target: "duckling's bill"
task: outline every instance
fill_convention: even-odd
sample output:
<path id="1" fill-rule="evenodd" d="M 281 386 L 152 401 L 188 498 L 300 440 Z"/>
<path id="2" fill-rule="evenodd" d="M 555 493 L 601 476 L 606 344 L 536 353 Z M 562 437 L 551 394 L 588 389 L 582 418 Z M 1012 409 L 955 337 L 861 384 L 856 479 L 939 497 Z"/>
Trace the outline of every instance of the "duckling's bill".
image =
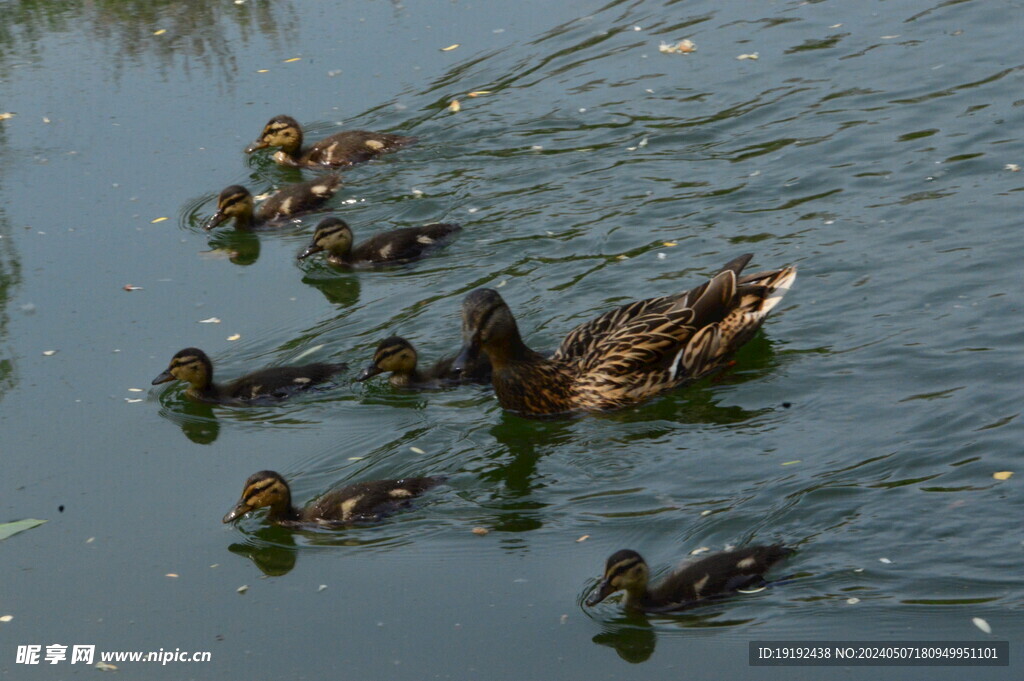
<path id="1" fill-rule="evenodd" d="M 303 251 L 298 254 L 297 259 L 299 260 L 303 260 L 311 256 L 324 250 L 322 246 L 318 245 L 315 238 Z"/>
<path id="2" fill-rule="evenodd" d="M 586 601 L 586 605 L 591 608 L 601 602 L 617 590 L 608 579 L 604 579 L 590 597 Z"/>
<path id="3" fill-rule="evenodd" d="M 229 216 L 221 210 L 217 210 L 203 225 L 202 228 L 207 231 L 211 230 L 225 221 Z"/>
<path id="4" fill-rule="evenodd" d="M 226 524 L 237 520 L 253 509 L 246 501 L 240 500 L 232 510 L 230 511 L 223 517 L 222 522 Z"/>
<path id="5" fill-rule="evenodd" d="M 376 363 L 372 362 L 366 366 L 355 379 L 358 382 L 363 382 L 383 372 L 383 370 Z"/>
<path id="6" fill-rule="evenodd" d="M 152 380 L 151 385 L 156 385 L 165 383 L 176 379 L 171 373 L 170 369 L 167 369 L 160 374 Z"/>

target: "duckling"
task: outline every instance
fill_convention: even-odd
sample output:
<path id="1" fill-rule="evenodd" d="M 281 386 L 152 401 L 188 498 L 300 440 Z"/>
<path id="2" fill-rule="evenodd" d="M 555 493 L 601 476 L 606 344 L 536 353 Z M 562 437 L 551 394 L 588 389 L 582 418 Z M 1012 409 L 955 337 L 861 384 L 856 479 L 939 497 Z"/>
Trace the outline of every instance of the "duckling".
<path id="1" fill-rule="evenodd" d="M 463 347 L 452 368 L 458 372 L 482 352 L 489 356 L 493 369 L 492 381 L 501 406 L 527 415 L 542 416 L 574 411 L 604 411 L 631 406 L 721 368 L 731 354 L 753 336 L 771 309 L 777 305 L 796 277 L 796 269 L 791 267 L 739 276 L 752 256 L 748 253 L 729 262 L 710 280 L 689 291 L 625 304 L 573 329 L 549 359 L 531 349 L 522 340 L 511 311 L 496 290 L 478 289 L 466 296 L 462 310 Z"/>
<path id="2" fill-rule="evenodd" d="M 458 224 L 436 223 L 418 227 L 396 229 L 376 235 L 353 247 L 353 234 L 347 223 L 337 218 L 326 218 L 318 224 L 310 244 L 298 256 L 299 261 L 321 251 L 328 251 L 327 260 L 331 265 L 351 267 L 404 264 L 418 259 L 431 250 L 445 246 L 452 237 L 462 229 Z"/>
<path id="3" fill-rule="evenodd" d="M 294 392 L 307 389 L 329 380 L 332 376 L 348 368 L 346 363 L 317 363 L 300 366 L 290 366 L 266 368 L 243 376 L 226 384 L 218 385 L 213 382 L 213 366 L 209 358 L 203 351 L 196 348 L 185 348 L 174 355 L 167 369 L 151 381 L 153 386 L 174 380 L 181 380 L 190 384 L 185 394 L 198 401 L 228 404 L 243 402 L 259 398 L 283 398 Z"/>
<path id="4" fill-rule="evenodd" d="M 749 547 L 717 553 L 683 566 L 652 588 L 648 589 L 649 575 L 648 565 L 638 553 L 628 549 L 618 551 L 607 559 L 603 579 L 593 594 L 585 603 L 589 606 L 594 606 L 616 591 L 626 591 L 625 608 L 646 611 L 661 611 L 676 610 L 694 606 L 702 600 L 764 585 L 763 575 L 772 565 L 796 551 L 780 544 Z"/>
<path id="5" fill-rule="evenodd" d="M 224 516 L 223 523 L 229 523 L 260 507 L 270 507 L 266 518 L 274 523 L 287 525 L 291 524 L 314 523 L 336 525 L 374 521 L 410 503 L 412 499 L 443 482 L 445 478 L 441 476 L 367 481 L 353 484 L 329 491 L 299 510 L 292 506 L 290 487 L 281 475 L 274 471 L 264 470 L 254 474 L 247 479 L 240 499 L 233 509 Z"/>
<path id="6" fill-rule="evenodd" d="M 244 150 L 247 154 L 266 147 L 281 147 L 272 157 L 278 164 L 295 167 L 345 167 L 370 160 L 380 155 L 398 150 L 415 142 L 415 138 L 386 133 L 381 133 L 358 130 L 339 132 L 302 150 L 303 134 L 299 123 L 291 116 L 281 115 L 273 118 L 266 124 L 259 138 Z"/>
<path id="7" fill-rule="evenodd" d="M 277 191 L 264 201 L 254 211 L 254 201 L 252 195 L 245 187 L 234 185 L 225 188 L 218 197 L 217 210 L 202 227 L 209 231 L 229 218 L 234 218 L 236 230 L 249 230 L 260 227 L 270 226 L 303 213 L 313 212 L 321 208 L 341 186 L 341 176 L 333 174 L 287 186 Z"/>
<path id="8" fill-rule="evenodd" d="M 376 350 L 372 361 L 355 380 L 362 382 L 383 372 L 392 372 L 389 381 L 394 387 L 410 389 L 436 389 L 460 383 L 480 383 L 489 384 L 491 379 L 491 367 L 486 355 L 479 356 L 475 362 L 469 365 L 461 372 L 452 371 L 451 366 L 454 359 L 454 355 L 440 359 L 427 371 L 419 371 L 417 367 L 418 354 L 412 344 L 404 338 L 393 336 L 380 342 Z"/>

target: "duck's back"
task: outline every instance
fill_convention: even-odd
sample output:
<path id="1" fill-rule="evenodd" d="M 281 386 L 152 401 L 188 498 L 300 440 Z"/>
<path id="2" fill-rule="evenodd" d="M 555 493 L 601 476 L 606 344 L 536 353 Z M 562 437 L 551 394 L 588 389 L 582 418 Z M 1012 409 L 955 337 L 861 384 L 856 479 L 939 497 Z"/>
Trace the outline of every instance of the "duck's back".
<path id="1" fill-rule="evenodd" d="M 304 390 L 328 380 L 334 375 L 346 369 L 348 364 L 340 363 L 315 363 L 301 366 L 272 367 L 254 372 L 241 377 L 224 386 L 222 391 L 224 397 L 245 400 L 256 399 L 262 397 L 283 397 L 293 392 Z"/>
<path id="2" fill-rule="evenodd" d="M 335 173 L 310 180 L 285 186 L 268 198 L 258 206 L 256 213 L 259 221 L 276 221 L 283 220 L 302 213 L 318 210 L 335 194 L 342 184 L 340 176 Z"/>
<path id="3" fill-rule="evenodd" d="M 685 604 L 764 584 L 764 574 L 775 563 L 795 551 L 778 543 L 774 545 L 754 546 L 717 553 L 684 566 L 650 591 L 651 603 L 657 606 L 664 606 L 672 604 Z"/>
<path id="4" fill-rule="evenodd" d="M 304 151 L 300 160 L 300 164 L 339 167 L 348 166 L 367 161 L 380 155 L 396 151 L 415 142 L 415 138 L 388 133 L 382 133 L 360 130 L 353 130 L 338 133 L 317 142 Z"/>
<path id="5" fill-rule="evenodd" d="M 426 491 L 442 483 L 445 478 L 441 476 L 367 481 L 357 483 L 326 493 L 304 509 L 302 513 L 304 521 L 364 522 L 377 520 L 407 505 L 414 499 Z"/>
<path id="6" fill-rule="evenodd" d="M 388 263 L 399 264 L 416 260 L 432 250 L 446 245 L 461 228 L 459 224 L 438 223 L 417 227 L 400 228 L 376 235 L 359 244 L 352 252 L 352 261 L 356 263 Z"/>

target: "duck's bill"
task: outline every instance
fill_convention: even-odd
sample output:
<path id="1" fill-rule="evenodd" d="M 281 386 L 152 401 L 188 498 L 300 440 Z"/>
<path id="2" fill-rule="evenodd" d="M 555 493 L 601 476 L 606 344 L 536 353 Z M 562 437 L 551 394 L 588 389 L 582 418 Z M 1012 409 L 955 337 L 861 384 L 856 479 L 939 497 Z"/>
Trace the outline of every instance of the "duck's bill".
<path id="1" fill-rule="evenodd" d="M 152 380 L 151 385 L 156 385 L 168 382 L 174 380 L 173 376 L 170 372 L 170 370 L 166 370 L 160 374 Z"/>
<path id="2" fill-rule="evenodd" d="M 261 139 L 255 141 L 245 148 L 244 152 L 247 154 L 252 153 L 260 149 L 266 148 L 269 145 Z"/>
<path id="3" fill-rule="evenodd" d="M 239 502 L 236 506 L 223 517 L 222 522 L 226 524 L 237 520 L 250 511 L 250 507 L 244 502 Z"/>
<path id="4" fill-rule="evenodd" d="M 587 599 L 586 604 L 588 607 L 592 607 L 596 605 L 612 594 L 615 590 L 607 580 L 603 580 L 591 596 L 591 597 Z"/>
<path id="5" fill-rule="evenodd" d="M 478 359 L 480 351 L 479 345 L 475 343 L 471 342 L 464 345 L 453 361 L 451 367 L 452 372 L 461 373 L 463 372 Z"/>
<path id="6" fill-rule="evenodd" d="M 316 253 L 321 252 L 319 251 L 323 250 L 314 244 L 311 244 L 304 249 L 297 257 L 298 260 L 303 260 Z"/>
<path id="7" fill-rule="evenodd" d="M 383 372 L 376 364 L 371 363 L 365 367 L 355 379 L 356 381 L 361 382 L 365 381 Z"/>
<path id="8" fill-rule="evenodd" d="M 203 225 L 203 229 L 208 231 L 216 227 L 226 220 L 228 216 L 222 212 L 218 211 L 207 220 Z"/>

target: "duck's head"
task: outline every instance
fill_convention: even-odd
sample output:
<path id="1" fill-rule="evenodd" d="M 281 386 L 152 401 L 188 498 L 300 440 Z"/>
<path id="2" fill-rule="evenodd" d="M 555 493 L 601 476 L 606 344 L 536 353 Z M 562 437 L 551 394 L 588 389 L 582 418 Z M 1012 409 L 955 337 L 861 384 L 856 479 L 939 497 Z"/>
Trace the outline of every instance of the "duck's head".
<path id="1" fill-rule="evenodd" d="M 462 371 L 477 360 L 481 351 L 486 352 L 493 361 L 496 350 L 502 350 L 522 345 L 517 325 L 511 311 L 500 295 L 494 289 L 477 289 L 466 296 L 462 308 L 462 331 L 463 347 L 453 363 L 452 370 Z"/>
<path id="2" fill-rule="evenodd" d="M 167 369 L 151 381 L 153 386 L 174 380 L 180 380 L 188 383 L 195 389 L 202 390 L 211 385 L 213 373 L 212 363 L 207 355 L 198 348 L 190 347 L 182 350 L 174 355 Z"/>
<path id="3" fill-rule="evenodd" d="M 301 260 L 319 252 L 324 251 L 343 257 L 351 251 L 353 240 L 352 231 L 344 221 L 338 218 L 326 218 L 318 224 L 310 244 L 297 256 Z"/>
<path id="4" fill-rule="evenodd" d="M 268 470 L 263 470 L 252 475 L 246 480 L 241 497 L 233 509 L 224 516 L 223 522 L 227 523 L 237 520 L 244 515 L 249 512 L 262 507 L 271 507 L 271 515 L 284 515 L 291 511 L 291 499 L 290 488 L 282 476 L 276 472 Z"/>
<path id="5" fill-rule="evenodd" d="M 300 150 L 302 142 L 302 132 L 299 123 L 292 117 L 285 115 L 281 115 L 273 118 L 267 123 L 259 137 L 245 149 L 245 153 L 251 153 L 257 150 L 268 147 L 279 147 L 288 154 L 295 154 Z"/>
<path id="6" fill-rule="evenodd" d="M 212 229 L 230 218 L 234 218 L 238 221 L 238 225 L 247 225 L 252 220 L 254 202 L 251 194 L 246 188 L 239 185 L 233 185 L 226 188 L 218 195 L 217 210 L 202 227 L 206 230 Z"/>
<path id="7" fill-rule="evenodd" d="M 642 595 L 646 590 L 649 579 L 649 569 L 647 564 L 637 552 L 627 549 L 618 551 L 607 559 L 603 578 L 596 590 L 586 602 L 588 606 L 595 606 L 613 593 L 624 589 L 630 597 L 636 598 Z"/>
<path id="8" fill-rule="evenodd" d="M 372 361 L 355 380 L 364 381 L 383 372 L 392 372 L 402 374 L 409 374 L 415 371 L 417 364 L 417 353 L 411 343 L 401 337 L 393 336 L 380 342 L 376 350 Z"/>

